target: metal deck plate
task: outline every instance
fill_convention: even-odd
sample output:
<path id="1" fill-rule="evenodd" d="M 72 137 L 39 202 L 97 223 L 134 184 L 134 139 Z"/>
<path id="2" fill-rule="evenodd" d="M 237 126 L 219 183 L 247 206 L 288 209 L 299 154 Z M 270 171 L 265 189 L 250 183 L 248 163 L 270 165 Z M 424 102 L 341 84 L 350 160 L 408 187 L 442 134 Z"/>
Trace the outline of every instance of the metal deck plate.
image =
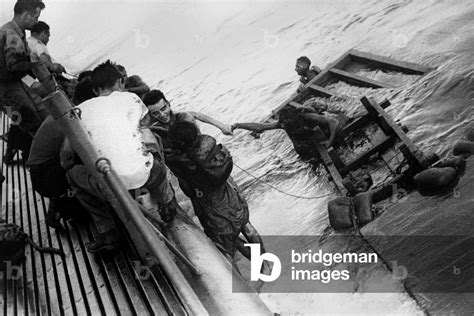
<path id="1" fill-rule="evenodd" d="M 94 231 L 88 224 L 67 223 L 65 232 L 60 233 L 46 226 L 44 221 L 49 202 L 32 190 L 30 175 L 19 155 L 17 153 L 13 165 L 7 166 L 2 163 L 5 180 L 2 186 L 2 215 L 7 222 L 16 223 L 41 246 L 58 247 L 67 254 L 64 259 L 57 255 L 41 254 L 28 245 L 26 249 L 26 261 L 8 277 L 0 278 L 0 314 L 7 315 L 59 315 L 112 314 L 139 315 L 154 314 L 158 315 L 171 314 L 182 315 L 186 314 L 180 303 L 164 277 L 159 280 L 152 276 L 144 280 L 139 277 L 135 268 L 138 264 L 138 259 L 132 255 L 130 251 L 123 250 L 113 254 L 91 254 L 86 251 L 86 244 L 93 239 Z M 7 119 L 3 114 L 0 119 L 0 130 L 6 133 L 8 129 Z M 2 142 L 0 153 L 2 158 L 6 148 L 6 143 Z"/>

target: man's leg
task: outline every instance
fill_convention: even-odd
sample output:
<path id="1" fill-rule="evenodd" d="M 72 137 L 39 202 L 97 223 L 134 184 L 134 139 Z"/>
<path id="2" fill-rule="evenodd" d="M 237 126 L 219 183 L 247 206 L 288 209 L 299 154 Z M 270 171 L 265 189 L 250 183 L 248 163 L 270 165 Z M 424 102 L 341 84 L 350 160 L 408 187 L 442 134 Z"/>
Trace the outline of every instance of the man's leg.
<path id="1" fill-rule="evenodd" d="M 11 124 L 17 126 L 22 133 L 12 130 L 12 132 L 7 143 L 7 148 L 5 156 L 10 159 L 4 159 L 7 163 L 12 160 L 15 149 L 21 149 L 24 153 L 25 159 L 28 159 L 29 148 L 31 145 L 32 138 L 42 121 L 36 110 L 34 101 L 21 82 L 18 82 L 5 85 L 6 90 L 3 96 L 5 103 L 3 110 L 11 120 Z M 18 135 L 11 135 L 16 133 Z M 14 144 L 15 141 L 18 144 Z"/>
<path id="2" fill-rule="evenodd" d="M 261 249 L 261 253 L 265 253 L 266 251 L 261 237 L 258 232 L 253 225 L 249 221 L 242 229 L 242 233 L 248 242 L 249 243 L 256 243 L 260 244 Z M 242 240 L 239 238 L 237 245 L 237 249 L 245 256 L 250 260 L 250 248 L 244 246 Z M 261 272 L 270 276 L 272 269 L 267 261 L 264 261 L 262 267 Z"/>
<path id="3" fill-rule="evenodd" d="M 40 116 L 37 112 L 35 100 L 33 100 L 33 96 L 28 91 L 26 87 L 25 88 L 21 82 L 6 85 L 8 89 L 5 93 L 5 100 L 7 105 L 4 110 L 12 121 L 12 124 L 20 126 L 23 130 L 33 136 L 37 129 L 41 124 L 42 120 Z"/>
<path id="4" fill-rule="evenodd" d="M 151 202 L 159 206 L 162 219 L 167 222 L 172 220 L 176 214 L 176 210 L 179 206 L 176 201 L 174 191 L 167 177 L 167 170 L 165 165 L 159 159 L 154 159 L 153 166 L 148 180 L 143 187 L 150 193 Z"/>
<path id="5" fill-rule="evenodd" d="M 58 229 L 63 228 L 60 221 L 61 219 L 61 214 L 58 207 L 61 201 L 60 201 L 66 194 L 69 187 L 64 169 L 62 169 L 59 162 L 51 162 L 30 166 L 30 173 L 33 189 L 42 196 L 49 198 L 49 206 L 46 218 L 46 224 L 51 227 Z"/>
<path id="6" fill-rule="evenodd" d="M 92 175 L 88 171 L 84 165 L 77 165 L 67 171 L 67 178 L 69 183 L 73 189 L 77 189 L 76 196 L 79 201 L 91 216 L 97 228 L 100 237 L 94 242 L 89 243 L 88 250 L 93 253 L 100 251 L 100 250 L 113 249 L 117 247 L 118 235 L 112 214 L 113 211 L 107 201 L 103 190 Z"/>

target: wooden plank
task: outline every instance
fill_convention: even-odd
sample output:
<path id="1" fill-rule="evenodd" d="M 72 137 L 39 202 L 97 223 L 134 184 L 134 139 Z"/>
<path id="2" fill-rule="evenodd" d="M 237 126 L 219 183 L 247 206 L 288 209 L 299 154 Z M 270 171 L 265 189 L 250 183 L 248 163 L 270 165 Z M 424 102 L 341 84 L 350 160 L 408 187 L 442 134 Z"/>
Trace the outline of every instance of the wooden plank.
<path id="1" fill-rule="evenodd" d="M 358 157 L 346 165 L 346 167 L 341 170 L 341 174 L 345 174 L 352 170 L 353 170 L 365 164 L 370 156 L 386 149 L 392 145 L 396 138 L 396 137 L 392 135 L 385 138 L 379 143 L 367 151 L 358 156 Z"/>
<path id="2" fill-rule="evenodd" d="M 296 108 L 301 108 L 303 105 L 299 103 L 292 101 L 288 103 L 290 104 L 288 105 L 290 105 Z"/>
<path id="3" fill-rule="evenodd" d="M 401 72 L 409 74 L 417 74 L 422 75 L 427 72 L 431 71 L 433 68 L 425 66 L 410 62 L 400 61 L 387 57 L 364 52 L 356 50 L 350 50 L 349 54 L 352 60 L 356 62 L 360 62 L 366 64 L 373 65 L 379 68 L 383 68 Z"/>
<path id="4" fill-rule="evenodd" d="M 347 190 L 343 184 L 343 179 L 341 175 L 335 166 L 325 146 L 319 143 L 315 143 L 316 150 L 317 150 L 322 161 L 326 169 L 331 176 L 334 183 L 337 189 L 341 194 L 345 196 L 347 194 Z M 320 130 L 315 132 L 322 132 L 319 127 L 314 128 Z"/>
<path id="5" fill-rule="evenodd" d="M 356 119 L 350 123 L 345 127 L 344 128 L 341 133 L 341 137 L 342 137 L 354 131 L 355 130 L 360 128 L 372 122 L 373 121 L 373 117 L 374 116 L 369 113 L 368 113 Z M 384 109 L 390 106 L 392 104 L 386 99 L 379 105 Z"/>
<path id="6" fill-rule="evenodd" d="M 331 91 L 321 86 L 314 84 L 310 84 L 309 87 L 312 91 L 314 91 L 316 95 L 327 98 L 334 97 L 332 96 L 338 97 L 343 99 L 347 99 L 349 97 L 341 95 Z"/>
<path id="7" fill-rule="evenodd" d="M 344 163 L 337 154 L 333 147 L 332 147 L 328 149 L 328 153 L 331 159 L 334 163 L 335 167 L 339 170 L 341 170 L 345 168 L 346 167 Z"/>
<path id="8" fill-rule="evenodd" d="M 343 137 L 360 128 L 368 124 L 372 121 L 373 117 L 370 113 L 369 113 L 356 119 L 346 126 L 344 128 L 341 133 L 341 137 Z"/>
<path id="9" fill-rule="evenodd" d="M 408 137 L 402 130 L 400 126 L 398 126 L 388 114 L 382 109 L 380 105 L 375 102 L 373 98 L 362 97 L 361 101 L 362 103 L 370 113 L 376 111 L 380 119 L 384 120 L 384 123 L 388 125 L 396 136 L 398 137 L 407 148 L 410 153 L 412 154 L 412 158 L 415 159 L 418 164 L 424 168 L 427 167 L 428 163 L 421 152 L 415 144 Z"/>
<path id="10" fill-rule="evenodd" d="M 332 69 L 328 72 L 333 76 L 351 84 L 363 87 L 374 88 L 384 88 L 391 89 L 396 88 L 395 86 L 370 79 L 347 72 L 342 70 L 336 69 Z"/>

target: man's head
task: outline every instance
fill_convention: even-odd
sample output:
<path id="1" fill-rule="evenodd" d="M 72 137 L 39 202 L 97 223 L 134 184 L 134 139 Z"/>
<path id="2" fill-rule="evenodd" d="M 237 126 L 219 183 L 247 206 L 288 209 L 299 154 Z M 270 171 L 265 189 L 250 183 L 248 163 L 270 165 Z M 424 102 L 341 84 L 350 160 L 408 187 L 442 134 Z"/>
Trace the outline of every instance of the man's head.
<path id="1" fill-rule="evenodd" d="M 288 105 L 287 105 L 278 112 L 279 116 L 278 120 L 284 129 L 293 131 L 294 130 L 298 130 L 304 126 L 303 122 L 299 115 L 298 116 L 299 111 L 295 107 Z"/>
<path id="2" fill-rule="evenodd" d="M 171 119 L 172 112 L 170 108 L 170 104 L 165 97 L 163 93 L 159 90 L 152 90 L 146 94 L 143 98 L 144 104 L 148 107 L 150 115 L 161 123 L 166 125 L 170 123 Z"/>
<path id="3" fill-rule="evenodd" d="M 120 65 L 121 64 L 117 64 L 115 65 L 119 72 L 122 74 L 123 78 L 127 78 L 127 72 L 124 66 Z"/>
<path id="4" fill-rule="evenodd" d="M 298 58 L 296 62 L 295 70 L 300 76 L 305 75 L 308 70 L 309 70 L 311 63 L 311 62 L 308 57 L 304 56 L 302 56 Z"/>
<path id="5" fill-rule="evenodd" d="M 98 96 L 107 95 L 115 91 L 122 91 L 124 88 L 124 81 L 121 73 L 117 69 L 115 65 L 109 59 L 107 61 L 95 67 L 92 72 L 91 80 L 94 91 Z"/>
<path id="6" fill-rule="evenodd" d="M 85 78 L 76 85 L 74 93 L 73 102 L 77 105 L 81 104 L 83 102 L 92 98 L 96 97 L 96 94 L 94 93 L 92 83 L 90 78 Z"/>
<path id="7" fill-rule="evenodd" d="M 182 151 L 186 151 L 188 149 L 192 148 L 198 139 L 199 131 L 197 127 L 194 123 L 186 121 L 177 121 L 176 123 L 170 126 L 169 133 L 169 137 L 172 144 L 177 148 Z"/>
<path id="8" fill-rule="evenodd" d="M 78 77 L 78 82 L 79 82 L 87 78 L 89 78 L 89 80 L 92 76 L 92 72 L 91 70 L 87 70 L 82 72 L 81 72 Z"/>
<path id="9" fill-rule="evenodd" d="M 41 10 L 45 8 L 45 4 L 39 0 L 18 0 L 14 7 L 14 20 L 16 21 L 20 28 L 30 30 L 38 21 L 39 15 L 40 17 Z"/>
<path id="10" fill-rule="evenodd" d="M 48 24 L 42 21 L 38 21 L 31 29 L 31 35 L 42 42 L 42 43 L 46 45 L 49 41 L 50 35 L 50 28 Z"/>

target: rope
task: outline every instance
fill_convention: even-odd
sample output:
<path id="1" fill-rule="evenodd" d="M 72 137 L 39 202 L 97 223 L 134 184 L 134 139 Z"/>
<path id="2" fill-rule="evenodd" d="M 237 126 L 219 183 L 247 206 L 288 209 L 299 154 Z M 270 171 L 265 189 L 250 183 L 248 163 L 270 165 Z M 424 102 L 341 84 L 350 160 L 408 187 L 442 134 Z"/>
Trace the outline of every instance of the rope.
<path id="1" fill-rule="evenodd" d="M 289 193 L 286 192 L 266 182 L 259 177 L 256 176 L 252 174 L 243 168 L 239 166 L 234 162 L 234 165 L 238 168 L 245 173 L 249 175 L 258 181 L 259 181 L 265 184 L 271 188 L 281 193 L 295 198 L 304 199 L 318 199 L 330 196 L 336 195 L 335 193 L 331 193 L 323 195 L 310 197 L 304 196 L 300 196 Z"/>

